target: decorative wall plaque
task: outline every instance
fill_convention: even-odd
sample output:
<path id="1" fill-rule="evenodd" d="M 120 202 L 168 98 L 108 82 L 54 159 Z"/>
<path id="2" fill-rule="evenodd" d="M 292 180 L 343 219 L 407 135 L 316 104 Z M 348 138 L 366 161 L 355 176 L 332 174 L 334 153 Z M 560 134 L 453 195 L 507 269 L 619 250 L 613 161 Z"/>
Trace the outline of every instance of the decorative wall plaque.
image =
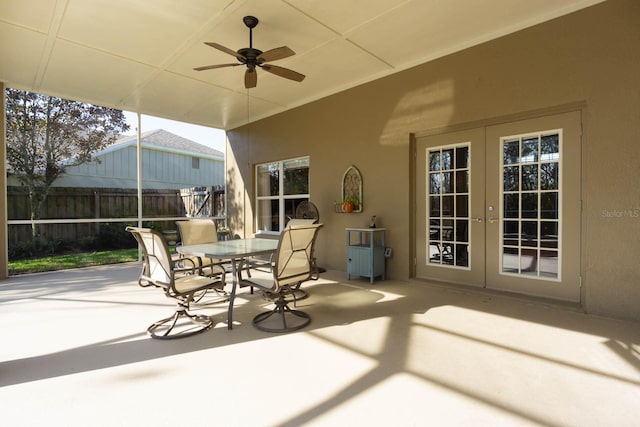
<path id="1" fill-rule="evenodd" d="M 362 212 L 363 208 L 362 191 L 362 179 L 360 171 L 353 165 L 350 165 L 344 173 L 342 181 L 342 201 L 345 202 L 351 201 L 354 205 L 353 212 Z"/>

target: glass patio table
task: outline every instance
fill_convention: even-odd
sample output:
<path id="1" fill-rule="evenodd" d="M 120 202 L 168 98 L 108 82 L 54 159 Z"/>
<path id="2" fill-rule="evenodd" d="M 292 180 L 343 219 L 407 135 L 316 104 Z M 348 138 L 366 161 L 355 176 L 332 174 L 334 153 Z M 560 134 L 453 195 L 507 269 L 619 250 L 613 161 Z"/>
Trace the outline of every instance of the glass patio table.
<path id="1" fill-rule="evenodd" d="M 229 302 L 228 315 L 228 329 L 232 329 L 232 317 L 233 307 L 237 286 L 239 282 L 239 267 L 245 258 L 260 255 L 268 255 L 275 252 L 278 244 L 278 240 L 274 239 L 248 238 L 250 239 L 235 239 L 210 243 L 179 246 L 176 247 L 177 252 L 184 255 L 196 256 L 202 258 L 214 258 L 231 261 L 232 270 L 232 289 Z"/>

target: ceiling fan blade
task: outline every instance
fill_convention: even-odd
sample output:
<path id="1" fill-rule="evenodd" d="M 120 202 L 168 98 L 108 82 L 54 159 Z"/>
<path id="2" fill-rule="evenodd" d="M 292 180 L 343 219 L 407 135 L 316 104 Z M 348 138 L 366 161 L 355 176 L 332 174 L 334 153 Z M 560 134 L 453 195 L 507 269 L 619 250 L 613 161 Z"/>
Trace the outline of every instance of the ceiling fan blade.
<path id="1" fill-rule="evenodd" d="M 203 42 L 207 45 L 214 48 L 233 56 L 239 59 L 239 60 L 246 59 L 246 57 L 231 49 L 214 42 Z"/>
<path id="2" fill-rule="evenodd" d="M 281 77 L 285 78 L 299 82 L 304 81 L 305 75 L 299 73 L 289 69 L 272 65 L 265 64 L 261 66 L 264 70 Z"/>
<path id="3" fill-rule="evenodd" d="M 234 63 L 230 64 L 222 64 L 205 66 L 197 67 L 192 70 L 199 71 L 208 70 L 213 69 L 227 67 L 242 65 L 241 63 Z"/>
<path id="4" fill-rule="evenodd" d="M 248 68 L 245 73 L 245 88 L 249 89 L 251 88 L 255 88 L 257 84 L 257 73 L 255 68 Z"/>
<path id="5" fill-rule="evenodd" d="M 295 55 L 295 52 L 286 46 L 282 46 L 277 48 L 271 49 L 261 54 L 257 57 L 258 60 L 262 60 L 264 62 L 268 62 L 286 58 Z"/>

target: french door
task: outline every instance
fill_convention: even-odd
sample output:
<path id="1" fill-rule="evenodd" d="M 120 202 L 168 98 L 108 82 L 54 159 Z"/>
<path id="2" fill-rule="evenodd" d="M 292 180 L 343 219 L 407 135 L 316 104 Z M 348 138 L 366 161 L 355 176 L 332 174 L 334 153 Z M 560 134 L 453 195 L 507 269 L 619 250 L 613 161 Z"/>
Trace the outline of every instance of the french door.
<path id="1" fill-rule="evenodd" d="M 572 301 L 580 301 L 580 111 L 418 138 L 416 145 L 416 277 L 425 278 Z"/>

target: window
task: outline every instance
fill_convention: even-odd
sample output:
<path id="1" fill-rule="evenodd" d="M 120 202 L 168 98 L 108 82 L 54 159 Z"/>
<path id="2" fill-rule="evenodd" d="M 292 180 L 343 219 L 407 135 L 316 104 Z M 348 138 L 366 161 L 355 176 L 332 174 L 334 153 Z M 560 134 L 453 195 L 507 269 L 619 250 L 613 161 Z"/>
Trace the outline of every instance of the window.
<path id="1" fill-rule="evenodd" d="M 259 231 L 281 232 L 288 219 L 295 217 L 296 208 L 300 202 L 309 200 L 309 157 L 304 157 L 293 159 L 256 165 L 256 224 Z"/>
<path id="2" fill-rule="evenodd" d="M 192 169 L 200 169 L 200 158 L 198 157 L 192 157 Z"/>

